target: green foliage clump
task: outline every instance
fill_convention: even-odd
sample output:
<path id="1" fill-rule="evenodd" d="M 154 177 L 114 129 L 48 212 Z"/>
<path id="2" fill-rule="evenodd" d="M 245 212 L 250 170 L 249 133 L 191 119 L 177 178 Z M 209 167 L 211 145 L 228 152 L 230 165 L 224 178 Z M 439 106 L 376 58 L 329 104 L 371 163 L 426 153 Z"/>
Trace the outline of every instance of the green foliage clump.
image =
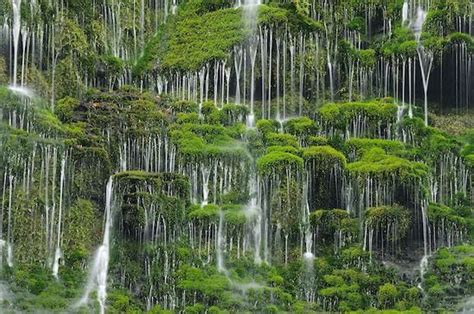
<path id="1" fill-rule="evenodd" d="M 427 306 L 432 309 L 442 308 L 455 309 L 453 305 L 458 301 L 462 300 L 463 296 L 470 295 L 474 292 L 474 247 L 467 245 L 462 245 L 449 248 L 442 248 L 438 250 L 434 256 L 430 259 L 428 273 L 425 275 L 424 288 L 427 292 Z"/>
<path id="2" fill-rule="evenodd" d="M 284 130 L 288 133 L 296 136 L 299 138 L 305 138 L 315 134 L 317 130 L 316 122 L 307 117 L 300 117 L 298 118 L 290 119 L 284 123 Z"/>
<path id="3" fill-rule="evenodd" d="M 74 110 L 78 107 L 80 103 L 78 99 L 70 97 L 66 97 L 58 101 L 58 102 L 55 108 L 55 112 L 56 114 L 62 122 L 71 122 L 73 117 Z"/>
<path id="4" fill-rule="evenodd" d="M 302 158 L 287 152 L 278 152 L 274 151 L 267 154 L 263 156 L 257 160 L 257 168 L 260 174 L 264 175 L 279 174 L 285 174 L 288 170 L 292 172 L 302 168 L 303 164 L 303 160 Z"/>
<path id="5" fill-rule="evenodd" d="M 430 203 L 428 210 L 428 216 L 430 223 L 434 223 L 439 226 L 443 226 L 446 230 L 463 229 L 467 228 L 468 224 L 469 224 L 469 220 L 461 216 L 459 212 L 445 205 L 439 204 Z"/>
<path id="6" fill-rule="evenodd" d="M 176 70 L 181 71 L 198 70 L 207 63 L 216 60 L 222 60 L 228 58 L 231 48 L 235 45 L 239 43 L 244 39 L 243 24 L 241 17 L 242 13 L 241 10 L 231 9 L 225 9 L 207 13 L 200 15 L 192 11 L 183 11 L 179 13 L 174 22 L 168 25 L 166 40 L 166 50 L 160 62 L 161 67 L 165 70 Z"/>
<path id="7" fill-rule="evenodd" d="M 332 127 L 340 131 L 344 134 L 352 121 L 359 117 L 363 117 L 367 119 L 368 128 L 373 131 L 378 130 L 381 124 L 395 123 L 397 108 L 395 104 L 381 101 L 377 101 L 373 102 L 360 102 L 327 104 L 320 108 L 319 114 L 323 124 L 329 127 Z"/>
<path id="8" fill-rule="evenodd" d="M 333 243 L 333 242 L 337 235 L 356 236 L 358 228 L 356 220 L 351 218 L 348 212 L 344 210 L 340 209 L 332 209 L 328 210 L 317 210 L 311 213 L 310 218 L 310 222 L 313 228 L 318 231 L 318 235 L 320 236 L 323 243 Z"/>
<path id="9" fill-rule="evenodd" d="M 349 164 L 347 166 L 348 171 L 353 175 L 364 178 L 368 176 L 375 177 L 382 179 L 394 176 L 402 182 L 409 182 L 413 180 L 417 181 L 420 180 L 425 180 L 427 175 L 428 170 L 427 166 L 421 163 L 412 161 L 399 157 L 386 154 L 385 151 L 379 148 L 373 148 L 364 154 L 360 160 Z"/>
<path id="10" fill-rule="evenodd" d="M 325 146 L 312 146 L 303 150 L 303 158 L 306 163 L 315 163 L 318 165 L 318 169 L 322 168 L 327 170 L 334 166 L 334 165 L 338 165 L 344 168 L 346 164 L 346 158 L 343 154 L 332 147 L 327 145 Z"/>
<path id="11" fill-rule="evenodd" d="M 411 220 L 409 211 L 405 208 L 400 206 L 383 206 L 379 207 L 367 208 L 365 215 L 365 220 L 368 227 L 373 229 L 386 230 L 390 226 L 396 226 L 395 233 L 391 236 L 397 238 L 389 238 L 393 242 L 405 236 L 410 226 Z"/>
<path id="12" fill-rule="evenodd" d="M 208 222 L 214 221 L 214 222 L 218 220 L 219 218 L 219 210 L 220 210 L 218 206 L 213 204 L 209 204 L 204 206 L 195 205 L 191 207 L 188 216 L 191 220 L 202 221 L 210 221 Z"/>
<path id="13" fill-rule="evenodd" d="M 268 134 L 269 133 L 273 133 L 278 132 L 279 128 L 279 124 L 277 121 L 273 120 L 272 120 L 260 119 L 262 120 L 258 120 L 256 124 L 257 130 L 264 135 Z"/>
<path id="14" fill-rule="evenodd" d="M 373 148 L 379 148 L 384 150 L 388 154 L 398 155 L 405 149 L 405 145 L 401 141 L 379 139 L 357 138 L 351 138 L 345 142 L 348 152 L 353 154 L 356 159 L 362 156 Z"/>
<path id="15" fill-rule="evenodd" d="M 267 133 L 264 139 L 265 143 L 269 146 L 291 146 L 296 148 L 299 146 L 297 138 L 293 135 L 285 133 Z"/>
<path id="16" fill-rule="evenodd" d="M 77 199 L 71 207 L 70 207 L 64 223 L 65 227 L 64 234 L 64 245 L 63 249 L 65 253 L 64 256 L 66 264 L 68 267 L 81 269 L 86 263 L 96 244 L 99 243 L 100 236 L 99 227 L 101 224 L 96 206 L 88 200 L 81 199 Z"/>

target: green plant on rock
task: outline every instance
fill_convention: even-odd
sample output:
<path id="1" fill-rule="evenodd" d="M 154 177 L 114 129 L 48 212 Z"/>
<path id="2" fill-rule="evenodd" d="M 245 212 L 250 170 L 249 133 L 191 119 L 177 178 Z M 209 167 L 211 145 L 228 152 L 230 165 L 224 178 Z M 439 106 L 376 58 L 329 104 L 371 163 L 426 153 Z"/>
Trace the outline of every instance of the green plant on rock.
<path id="1" fill-rule="evenodd" d="M 409 211 L 404 207 L 393 205 L 395 206 L 384 206 L 368 208 L 365 213 L 365 228 L 372 234 L 375 232 L 376 243 L 379 243 L 380 248 L 380 252 L 382 256 L 386 253 L 390 253 L 395 254 L 401 251 L 401 246 L 400 244 L 401 240 L 405 238 L 409 229 L 411 222 L 411 217 Z M 385 231 L 386 235 L 382 235 Z M 380 239 L 376 238 L 380 235 Z"/>
<path id="2" fill-rule="evenodd" d="M 319 114 L 323 128 L 326 132 L 338 132 L 338 134 L 345 135 L 346 132 L 350 132 L 354 137 L 374 137 L 382 134 L 389 133 L 390 128 L 395 124 L 397 108 L 395 104 L 382 101 L 374 101 L 370 102 L 363 102 L 341 103 L 327 104 L 320 108 Z M 363 125 L 357 125 L 357 119 L 364 119 Z"/>
<path id="3" fill-rule="evenodd" d="M 360 178 L 364 178 L 368 176 L 383 179 L 389 178 L 394 175 L 402 182 L 409 182 L 413 180 L 418 181 L 422 181 L 426 178 L 428 169 L 427 166 L 421 163 L 412 161 L 399 157 L 386 154 L 385 151 L 379 148 L 373 148 L 366 152 L 359 161 L 347 164 L 347 168 L 350 173 Z"/>
<path id="4" fill-rule="evenodd" d="M 257 160 L 257 166 L 258 170 L 261 175 L 284 174 L 288 172 L 293 172 L 297 171 L 301 169 L 303 165 L 303 159 L 297 156 L 290 153 L 273 151 L 263 156 Z"/>

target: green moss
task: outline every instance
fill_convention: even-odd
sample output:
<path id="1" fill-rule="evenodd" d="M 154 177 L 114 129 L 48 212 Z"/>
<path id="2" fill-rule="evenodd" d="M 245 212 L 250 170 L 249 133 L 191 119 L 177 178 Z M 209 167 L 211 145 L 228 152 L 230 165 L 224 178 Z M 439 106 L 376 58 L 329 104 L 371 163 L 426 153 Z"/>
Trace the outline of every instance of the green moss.
<path id="1" fill-rule="evenodd" d="M 69 209 L 64 224 L 65 227 L 63 240 L 64 244 L 63 248 L 65 255 L 66 266 L 72 268 L 81 269 L 82 265 L 86 262 L 91 255 L 96 245 L 100 240 L 99 236 L 99 231 L 101 224 L 97 207 L 91 201 L 82 199 L 77 199 Z"/>
<path id="2" fill-rule="evenodd" d="M 55 113 L 57 114 L 61 121 L 65 122 L 69 122 L 72 120 L 74 111 L 79 105 L 79 100 L 75 98 L 70 97 L 66 97 L 58 101 L 58 102 L 55 108 Z"/>
<path id="3" fill-rule="evenodd" d="M 226 223 L 232 225 L 237 226 L 241 226 L 245 224 L 247 220 L 244 210 L 243 210 L 242 206 L 236 205 L 224 205 L 222 208 L 224 212 L 224 219 Z"/>
<path id="4" fill-rule="evenodd" d="M 219 218 L 219 214 L 220 208 L 216 205 L 211 204 L 203 206 L 196 205 L 191 207 L 188 216 L 191 220 L 202 221 L 217 221 Z"/>
<path id="5" fill-rule="evenodd" d="M 469 35 L 470 34 L 455 32 L 457 33 L 451 33 L 448 40 L 450 44 L 465 44 L 470 52 L 474 51 L 474 41 L 473 37 Z"/>
<path id="6" fill-rule="evenodd" d="M 228 159 L 235 158 L 248 159 L 247 152 L 241 142 L 234 139 L 231 137 L 240 137 L 242 129 L 237 125 L 230 128 L 226 128 L 221 125 L 183 123 L 185 124 L 171 125 L 170 137 L 173 143 L 176 145 L 181 156 L 187 160 L 202 161 L 211 158 L 224 158 Z"/>
<path id="7" fill-rule="evenodd" d="M 271 120 L 262 119 L 257 121 L 256 126 L 259 132 L 265 135 L 269 133 L 273 133 L 278 132 L 279 127 L 279 123 L 277 121 Z"/>
<path id="8" fill-rule="evenodd" d="M 366 224 L 371 228 L 380 228 L 383 230 L 389 226 L 397 225 L 396 237 L 403 238 L 406 234 L 410 225 L 411 221 L 410 213 L 406 208 L 399 206 L 380 206 L 382 207 L 367 208 L 365 215 Z M 398 240 L 396 239 L 389 239 L 392 241 Z"/>
<path id="9" fill-rule="evenodd" d="M 265 137 L 265 141 L 268 147 L 269 146 L 291 146 L 296 148 L 299 146 L 297 138 L 293 135 L 284 133 L 267 133 Z"/>
<path id="10" fill-rule="evenodd" d="M 285 152 L 290 153 L 294 155 L 300 155 L 300 150 L 292 146 L 269 146 L 266 151 L 267 153 L 276 152 Z"/>
<path id="11" fill-rule="evenodd" d="M 319 111 L 319 114 L 324 124 L 331 126 L 343 132 L 345 132 L 351 121 L 356 119 L 361 116 L 366 118 L 369 127 L 373 129 L 378 129 L 380 123 L 395 123 L 397 108 L 395 104 L 391 103 L 387 103 L 380 101 L 375 101 L 371 102 L 366 102 L 338 103 L 324 105 Z"/>
<path id="12" fill-rule="evenodd" d="M 371 49 L 367 49 L 365 50 L 359 50 L 358 52 L 358 56 L 362 67 L 369 69 L 373 68 L 375 65 L 377 60 L 376 58 L 376 54 L 375 50 Z"/>
<path id="13" fill-rule="evenodd" d="M 179 271 L 179 275 L 180 279 L 177 286 L 188 291 L 195 291 L 203 294 L 211 298 L 215 298 L 217 300 L 230 286 L 230 282 L 224 275 L 220 274 L 216 274 L 211 272 L 207 273 L 200 269 L 187 266 L 182 266 Z"/>
<path id="14" fill-rule="evenodd" d="M 373 148 L 363 155 L 360 161 L 347 164 L 347 168 L 352 175 L 359 177 L 364 177 L 368 176 L 380 178 L 388 178 L 392 176 L 395 176 L 403 182 L 407 182 L 411 180 L 423 180 L 427 177 L 428 167 L 421 163 L 412 161 L 399 157 L 388 155 L 381 148 Z"/>
<path id="15" fill-rule="evenodd" d="M 399 293 L 397 288 L 394 284 L 387 283 L 382 286 L 379 287 L 378 294 L 378 300 L 382 308 L 389 308 L 393 306 L 394 306 L 395 302 L 398 297 Z"/>
<path id="16" fill-rule="evenodd" d="M 352 138 L 347 140 L 345 144 L 347 147 L 348 152 L 350 152 L 354 154 L 356 158 L 359 158 L 369 151 L 373 148 L 379 148 L 384 150 L 388 154 L 392 154 L 396 155 L 401 153 L 405 149 L 405 145 L 401 142 L 393 140 L 376 139 L 360 138 Z"/>
<path id="17" fill-rule="evenodd" d="M 449 248 L 442 248 L 438 250 L 430 260 L 428 272 L 425 282 L 425 289 L 428 293 L 428 303 L 429 307 L 434 309 L 442 307 L 449 309 L 453 309 L 453 305 L 462 300 L 465 295 L 471 295 L 474 291 L 473 278 L 474 252 L 474 248 L 469 245 L 462 245 Z"/>
<path id="18" fill-rule="evenodd" d="M 283 152 L 270 152 L 257 160 L 257 166 L 259 173 L 263 175 L 278 174 L 285 174 L 287 169 L 290 170 L 294 170 L 301 169 L 303 165 L 303 159 L 295 155 L 289 153 Z"/>
<path id="19" fill-rule="evenodd" d="M 344 155 L 340 152 L 330 146 L 313 146 L 303 150 L 303 158 L 306 163 L 316 162 L 319 168 L 329 169 L 335 165 L 339 165 L 344 168 L 346 164 L 346 159 Z"/>
<path id="20" fill-rule="evenodd" d="M 244 39 L 243 24 L 241 17 L 242 13 L 241 10 L 231 9 L 226 9 L 198 15 L 192 12 L 187 12 L 179 13 L 175 21 L 168 25 L 166 39 L 166 50 L 162 56 L 161 65 L 163 69 L 168 70 L 188 71 L 189 70 L 198 70 L 208 62 L 219 60 L 227 59 L 233 46 L 239 43 Z"/>
<path id="21" fill-rule="evenodd" d="M 320 136 L 310 136 L 308 139 L 308 143 L 306 143 L 310 146 L 323 146 L 328 145 L 329 141 L 326 137 Z"/>
<path id="22" fill-rule="evenodd" d="M 342 221 L 350 217 L 348 212 L 344 210 L 340 209 L 332 209 L 330 210 L 317 210 L 311 213 L 310 219 L 312 226 L 319 226 L 328 230 L 338 230 L 338 231 L 342 229 Z"/>
<path id="23" fill-rule="evenodd" d="M 431 203 L 428 208 L 428 215 L 430 223 L 443 224 L 447 229 L 454 228 L 465 228 L 468 223 L 464 217 L 457 215 L 456 211 L 444 205 Z"/>
<path id="24" fill-rule="evenodd" d="M 284 123 L 284 129 L 287 133 L 300 137 L 304 137 L 312 135 L 314 135 L 317 130 L 316 122 L 307 117 L 300 117 L 298 118 L 290 119 Z"/>

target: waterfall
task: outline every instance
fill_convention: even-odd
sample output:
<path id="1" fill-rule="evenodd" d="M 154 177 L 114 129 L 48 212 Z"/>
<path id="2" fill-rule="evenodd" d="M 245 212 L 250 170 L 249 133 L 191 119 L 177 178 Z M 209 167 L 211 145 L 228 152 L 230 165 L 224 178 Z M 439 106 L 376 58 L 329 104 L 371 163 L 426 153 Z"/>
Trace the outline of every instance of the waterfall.
<path id="1" fill-rule="evenodd" d="M 250 199 L 245 208 L 245 213 L 247 220 L 248 228 L 253 239 L 253 246 L 254 260 L 256 264 L 260 264 L 262 259 L 261 258 L 262 234 L 262 229 L 263 217 L 262 210 L 259 204 L 258 193 L 258 184 L 256 170 L 253 166 L 250 173 L 249 186 Z"/>
<path id="2" fill-rule="evenodd" d="M 64 194 L 64 187 L 66 163 L 66 155 L 64 155 L 61 161 L 60 180 L 60 184 L 59 207 L 58 219 L 57 234 L 57 240 L 52 269 L 52 273 L 55 278 L 58 278 L 59 262 L 62 255 L 60 247 L 61 241 L 61 236 L 62 214 L 63 207 L 64 202 L 63 198 Z"/>
<path id="3" fill-rule="evenodd" d="M 405 25 L 408 20 L 409 8 L 408 3 L 406 0 L 403 5 L 402 12 L 402 25 Z"/>
<path id="4" fill-rule="evenodd" d="M 254 111 L 255 80 L 255 75 L 256 59 L 258 47 L 257 20 L 257 16 L 258 8 L 261 3 L 260 0 L 244 0 L 243 7 L 244 20 L 245 26 L 250 34 L 249 45 L 251 64 L 250 99 L 250 112 L 247 117 L 247 127 L 254 127 L 255 122 Z M 263 38 L 260 39 L 263 41 Z M 244 96 L 245 98 L 245 91 Z"/>
<path id="5" fill-rule="evenodd" d="M 219 221 L 217 237 L 216 254 L 217 265 L 217 269 L 218 271 L 227 275 L 227 269 L 226 269 L 224 260 L 223 251 L 225 247 L 224 228 L 224 213 L 221 209 L 219 212 Z"/>
<path id="6" fill-rule="evenodd" d="M 422 78 L 424 94 L 424 115 L 425 125 L 428 126 L 428 94 L 429 82 L 434 58 L 434 54 L 423 46 L 421 42 L 421 36 L 423 28 L 427 15 L 427 14 L 420 5 L 417 10 L 417 15 L 415 20 L 411 24 L 411 28 L 415 36 L 416 41 L 418 45 L 417 47 L 417 51 Z"/>
<path id="7" fill-rule="evenodd" d="M 427 14 L 420 5 L 417 9 L 417 15 L 415 20 L 411 23 L 411 27 L 414 34 L 417 42 L 420 42 L 422 30 L 423 30 L 423 26 L 426 19 Z"/>
<path id="8" fill-rule="evenodd" d="M 111 176 L 108 181 L 106 188 L 105 224 L 104 227 L 103 242 L 96 252 L 90 269 L 88 275 L 88 279 L 84 294 L 82 298 L 76 306 L 81 306 L 87 304 L 89 300 L 89 296 L 92 291 L 96 290 L 101 314 L 105 314 L 105 305 L 107 294 L 107 277 L 110 253 L 110 229 L 112 225 L 112 210 L 113 212 L 112 204 L 114 195 L 113 186 L 113 176 Z"/>
<path id="9" fill-rule="evenodd" d="M 257 51 L 258 47 L 256 39 L 251 39 L 249 50 L 251 61 L 251 70 L 250 93 L 250 112 L 247 117 L 247 121 L 246 124 L 248 128 L 251 128 L 255 126 L 254 105 L 255 83 L 255 71 L 256 61 Z"/>
<path id="10" fill-rule="evenodd" d="M 314 263 L 315 257 L 313 253 L 313 234 L 310 221 L 310 211 L 308 199 L 308 180 L 305 180 L 303 187 L 303 202 L 302 200 L 303 219 L 302 226 L 304 235 L 305 247 L 305 251 L 303 254 L 303 262 L 304 268 L 303 277 L 303 287 L 305 298 L 307 302 L 314 302 L 315 295 L 316 291 L 314 280 L 315 276 L 314 271 Z"/>
<path id="11" fill-rule="evenodd" d="M 430 256 L 429 249 L 430 244 L 429 243 L 429 237 L 428 206 L 428 201 L 424 200 L 421 205 L 422 215 L 423 238 L 423 247 L 424 251 L 422 259 L 421 259 L 419 267 L 420 271 L 420 282 L 418 286 L 423 292 L 422 284 L 423 286 L 424 277 L 428 267 L 428 260 Z"/>
<path id="12" fill-rule="evenodd" d="M 250 27 L 250 31 L 255 31 L 257 23 L 257 17 L 258 7 L 261 3 L 261 0 L 244 0 L 243 3 L 244 19 L 246 26 Z"/>
<path id="13" fill-rule="evenodd" d="M 424 93 L 424 110 L 425 118 L 424 116 L 425 125 L 428 126 L 428 93 L 429 83 L 433 62 L 434 57 L 432 52 L 427 50 L 420 43 L 417 49 L 417 54 L 418 52 L 420 66 L 422 77 Z"/>
<path id="14" fill-rule="evenodd" d="M 204 165 L 201 166 L 201 167 L 203 191 L 203 194 L 201 206 L 204 206 L 208 204 L 209 192 L 209 182 L 211 171 Z"/>
<path id="15" fill-rule="evenodd" d="M 18 55 L 18 48 L 20 34 L 21 22 L 21 0 L 12 0 L 13 16 L 13 25 L 12 29 L 13 35 L 13 79 L 12 81 L 15 88 L 17 84 L 17 77 Z"/>

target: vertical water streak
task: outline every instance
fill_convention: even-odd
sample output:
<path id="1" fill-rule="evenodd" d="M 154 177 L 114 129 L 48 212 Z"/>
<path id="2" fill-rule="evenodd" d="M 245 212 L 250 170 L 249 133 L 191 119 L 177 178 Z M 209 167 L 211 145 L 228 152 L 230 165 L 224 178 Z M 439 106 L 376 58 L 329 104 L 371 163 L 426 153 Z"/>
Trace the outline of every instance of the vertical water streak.
<path id="1" fill-rule="evenodd" d="M 13 37 L 13 79 L 12 81 L 15 88 L 17 84 L 17 75 L 18 53 L 18 48 L 20 32 L 21 22 L 21 0 L 12 0 L 13 18 L 13 25 L 12 29 Z"/>
<path id="2" fill-rule="evenodd" d="M 105 305 L 107 294 L 107 277 L 109 261 L 110 230 L 112 223 L 112 215 L 113 187 L 113 176 L 111 176 L 108 181 L 106 189 L 105 223 L 104 226 L 103 243 L 96 251 L 91 268 L 88 275 L 88 279 L 84 294 L 77 306 L 88 304 L 90 293 L 95 290 L 97 293 L 97 299 L 99 303 L 101 314 L 105 313 Z"/>
<path id="3" fill-rule="evenodd" d="M 66 154 L 64 154 L 61 161 L 60 182 L 59 205 L 58 221 L 57 232 L 57 240 L 52 269 L 53 275 L 57 280 L 58 276 L 59 264 L 59 260 L 62 255 L 60 247 L 61 238 L 61 234 L 62 214 L 64 199 L 63 201 L 64 187 L 65 178 L 66 160 Z"/>

